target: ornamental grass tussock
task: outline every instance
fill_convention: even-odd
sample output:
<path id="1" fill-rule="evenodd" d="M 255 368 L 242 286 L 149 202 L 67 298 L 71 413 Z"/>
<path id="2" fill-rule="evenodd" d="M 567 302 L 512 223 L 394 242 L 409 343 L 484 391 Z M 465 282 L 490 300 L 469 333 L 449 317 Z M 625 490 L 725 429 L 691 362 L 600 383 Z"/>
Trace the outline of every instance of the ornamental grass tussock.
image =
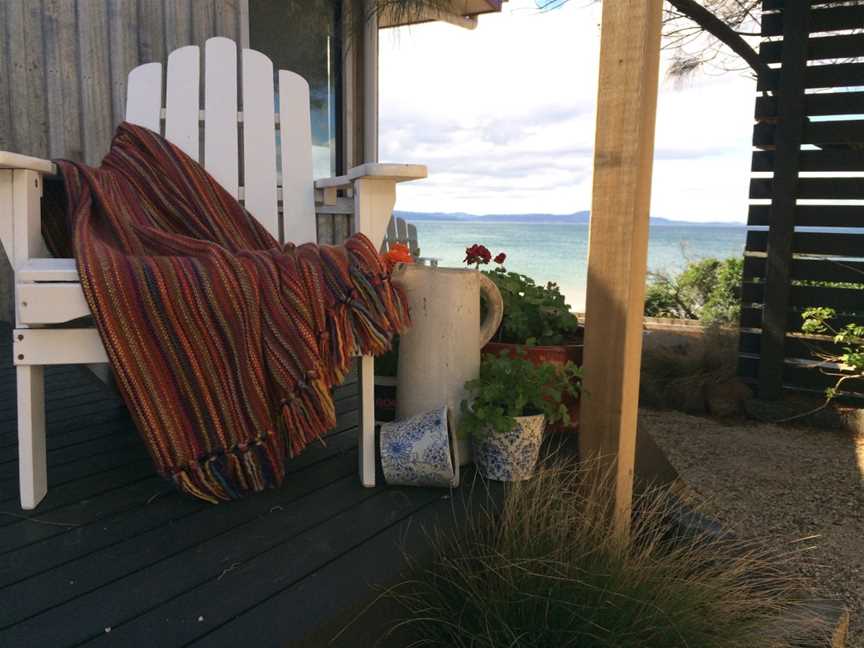
<path id="1" fill-rule="evenodd" d="M 610 511 L 610 480 L 559 459 L 539 469 L 535 479 L 510 485 L 501 508 L 470 512 L 459 538 L 431 532 L 436 554 L 431 563 L 410 565 L 409 577 L 386 593 L 402 613 L 384 638 L 385 645 L 442 646 L 458 648 L 540 647 L 621 648 L 637 647 L 692 648 L 777 648 L 790 646 L 802 636 L 816 637 L 816 646 L 829 634 L 796 598 L 803 585 L 786 564 L 793 554 L 779 555 L 762 548 L 761 544 L 699 535 L 670 535 L 670 496 L 658 489 L 637 498 L 630 540 L 622 544 L 614 539 Z"/>

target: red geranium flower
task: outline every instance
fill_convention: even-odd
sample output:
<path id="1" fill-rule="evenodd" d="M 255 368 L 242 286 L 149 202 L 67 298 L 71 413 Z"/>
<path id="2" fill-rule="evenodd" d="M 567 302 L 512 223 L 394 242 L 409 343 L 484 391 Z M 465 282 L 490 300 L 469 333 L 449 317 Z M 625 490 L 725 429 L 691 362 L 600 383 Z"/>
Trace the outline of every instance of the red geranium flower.
<path id="1" fill-rule="evenodd" d="M 506 259 L 506 255 L 504 252 L 500 252 L 494 259 L 495 264 L 503 264 Z"/>
<path id="2" fill-rule="evenodd" d="M 488 264 L 492 258 L 489 250 L 484 246 L 479 244 L 475 244 L 466 249 L 466 255 L 464 262 L 469 265 L 475 264 L 478 268 L 480 264 Z"/>

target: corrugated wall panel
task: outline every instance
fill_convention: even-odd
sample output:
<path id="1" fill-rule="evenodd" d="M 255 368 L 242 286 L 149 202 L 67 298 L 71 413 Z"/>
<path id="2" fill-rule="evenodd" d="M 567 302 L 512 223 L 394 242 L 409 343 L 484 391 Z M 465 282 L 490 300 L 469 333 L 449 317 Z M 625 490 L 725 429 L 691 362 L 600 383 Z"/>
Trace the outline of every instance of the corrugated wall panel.
<path id="1" fill-rule="evenodd" d="M 6 126 L 9 134 L 2 139 L 11 139 L 14 150 L 39 152 L 43 156 L 48 152 L 48 122 L 45 95 L 45 52 L 42 29 L 42 6 L 40 2 L 29 2 L 25 0 L 6 0 L 6 14 L 2 27 L 5 31 L 4 38 L 7 50 L 7 66 L 4 83 L 0 84 L 0 92 L 7 94 L 6 100 L 10 106 L 10 120 Z"/>
<path id="2" fill-rule="evenodd" d="M 25 0 L 0 0 L 0 148 L 41 157 L 64 157 L 97 163 L 107 149 L 112 132 L 124 115 L 126 76 L 131 69 L 142 62 L 164 61 L 169 51 L 188 44 L 202 44 L 209 37 L 220 34 L 241 41 L 241 6 L 245 0 Z"/>
<path id="3" fill-rule="evenodd" d="M 46 68 L 46 100 L 48 119 L 48 154 L 52 159 L 62 156 L 78 159 L 83 158 L 83 146 L 81 112 L 81 90 L 77 66 L 70 64 L 69 56 L 77 52 L 77 37 L 78 23 L 75 3 L 64 0 L 44 0 L 43 28 Z"/>
<path id="4" fill-rule="evenodd" d="M 169 51 L 188 44 L 200 44 L 213 35 L 223 35 L 242 43 L 246 0 L 43 0 L 0 0 L 0 150 L 8 150 L 38 157 L 82 160 L 95 165 L 107 151 L 114 129 L 125 113 L 126 74 L 141 63 L 165 60 Z M 0 250 L 0 321 L 11 318 L 11 271 L 4 251 Z"/>

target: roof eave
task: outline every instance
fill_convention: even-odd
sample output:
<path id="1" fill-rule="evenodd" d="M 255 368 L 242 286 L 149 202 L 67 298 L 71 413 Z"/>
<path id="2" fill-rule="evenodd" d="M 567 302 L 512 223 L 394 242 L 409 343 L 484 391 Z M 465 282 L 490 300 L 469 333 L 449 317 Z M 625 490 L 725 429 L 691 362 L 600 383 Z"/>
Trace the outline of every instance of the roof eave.
<path id="1" fill-rule="evenodd" d="M 439 11 L 428 11 L 413 17 L 409 20 L 396 21 L 389 12 L 384 12 L 379 18 L 379 27 L 383 29 L 435 21 L 445 21 L 466 28 L 473 29 L 477 24 L 477 16 L 484 14 L 500 12 L 503 4 L 507 0 L 452 0 L 452 11 L 443 12 Z"/>

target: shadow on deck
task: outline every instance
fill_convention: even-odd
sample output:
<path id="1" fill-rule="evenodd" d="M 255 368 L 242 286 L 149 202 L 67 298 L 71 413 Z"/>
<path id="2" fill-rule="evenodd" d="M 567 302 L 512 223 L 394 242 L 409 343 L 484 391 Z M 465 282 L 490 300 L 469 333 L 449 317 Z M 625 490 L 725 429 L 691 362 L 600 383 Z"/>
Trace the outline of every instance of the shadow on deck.
<path id="1" fill-rule="evenodd" d="M 366 615 L 332 645 L 329 640 L 386 585 L 398 578 L 404 548 L 427 550 L 423 528 L 435 523 L 456 524 L 450 492 L 430 489 L 363 488 L 358 481 L 356 441 L 359 404 L 356 383 L 336 389 L 339 426 L 326 438 L 326 446 L 313 446 L 291 464 L 284 487 L 217 507 L 183 496 L 157 475 L 122 403 L 103 386 L 75 366 L 46 369 L 49 493 L 35 512 L 21 511 L 18 501 L 15 380 L 8 327 L 0 330 L 0 605 L 0 646 L 181 646 L 372 645 L 380 631 L 382 615 Z"/>

